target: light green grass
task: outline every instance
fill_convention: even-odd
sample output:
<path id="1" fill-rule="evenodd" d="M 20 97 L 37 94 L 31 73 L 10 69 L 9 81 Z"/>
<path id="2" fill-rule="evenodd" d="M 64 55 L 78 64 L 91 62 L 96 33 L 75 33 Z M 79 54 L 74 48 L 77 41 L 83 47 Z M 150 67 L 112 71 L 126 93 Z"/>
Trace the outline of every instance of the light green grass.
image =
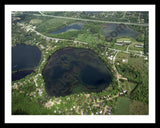
<path id="1" fill-rule="evenodd" d="M 116 115 L 129 115 L 129 109 L 130 99 L 126 97 L 120 97 L 116 105 L 116 106 L 115 110 L 113 114 Z"/>

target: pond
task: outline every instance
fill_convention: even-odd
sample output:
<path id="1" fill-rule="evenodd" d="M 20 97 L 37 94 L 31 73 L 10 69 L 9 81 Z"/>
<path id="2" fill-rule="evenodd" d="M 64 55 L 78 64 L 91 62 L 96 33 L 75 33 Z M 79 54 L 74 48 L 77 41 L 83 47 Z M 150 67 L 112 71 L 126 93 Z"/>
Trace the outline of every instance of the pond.
<path id="1" fill-rule="evenodd" d="M 136 38 L 139 34 L 139 33 L 133 30 L 126 25 L 125 26 L 124 28 L 122 25 L 122 30 L 119 30 L 119 33 L 116 28 L 120 25 L 116 24 L 105 24 L 107 25 L 103 27 L 102 32 L 105 36 L 110 36 L 110 34 L 114 31 L 118 33 L 117 37 L 129 37 Z"/>
<path id="2" fill-rule="evenodd" d="M 93 50 L 78 48 L 65 48 L 57 51 L 49 57 L 48 61 L 44 68 L 42 73 L 45 83 L 47 93 L 51 96 L 57 96 L 57 97 L 61 96 L 65 96 L 73 93 L 88 92 L 99 92 L 108 87 L 111 81 L 112 81 L 112 77 L 110 72 L 109 70 L 103 62 L 97 55 Z"/>
<path id="3" fill-rule="evenodd" d="M 49 34 L 57 34 L 69 31 L 78 30 L 82 29 L 82 28 L 84 24 L 85 23 L 74 23 L 70 24 L 58 30 L 52 32 Z"/>
<path id="4" fill-rule="evenodd" d="M 33 72 L 33 69 L 39 64 L 41 57 L 41 52 L 39 48 L 35 46 L 32 46 L 23 44 L 19 44 L 14 47 L 12 47 L 12 81 L 18 80 Z"/>

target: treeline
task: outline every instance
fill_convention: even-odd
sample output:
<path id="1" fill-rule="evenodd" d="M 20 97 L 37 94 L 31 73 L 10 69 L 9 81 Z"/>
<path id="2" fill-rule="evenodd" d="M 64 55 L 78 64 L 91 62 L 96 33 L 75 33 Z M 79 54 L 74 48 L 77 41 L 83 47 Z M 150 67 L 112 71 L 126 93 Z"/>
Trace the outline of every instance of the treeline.
<path id="1" fill-rule="evenodd" d="M 146 86 L 142 84 L 138 84 L 136 89 L 132 92 L 131 91 L 130 98 L 132 99 L 140 101 L 144 103 L 147 103 L 148 104 L 149 100 L 148 102 L 149 96 L 148 98 L 149 93 L 148 95 L 149 91 L 149 90 L 148 86 Z"/>
<path id="2" fill-rule="evenodd" d="M 145 31 L 144 44 L 144 54 L 147 54 L 149 49 L 149 44 L 148 46 L 149 40 L 149 35 L 148 31 Z"/>
<path id="3" fill-rule="evenodd" d="M 126 77 L 129 79 L 127 80 L 135 83 L 138 85 L 131 91 L 130 96 L 130 98 L 136 100 L 140 101 L 144 103 L 148 103 L 148 81 L 147 79 L 149 78 L 144 77 L 144 73 L 146 72 L 142 71 L 145 69 L 137 70 L 136 67 L 133 66 L 128 64 L 119 64 L 121 65 L 116 65 L 116 67 L 119 73 L 125 77 Z"/>
<path id="4" fill-rule="evenodd" d="M 127 77 L 129 81 L 137 83 L 141 83 L 141 81 L 142 83 L 141 78 L 142 80 L 140 72 L 135 69 L 136 68 L 128 64 L 119 64 L 121 65 L 116 65 L 116 67 L 119 73 L 125 77 Z"/>

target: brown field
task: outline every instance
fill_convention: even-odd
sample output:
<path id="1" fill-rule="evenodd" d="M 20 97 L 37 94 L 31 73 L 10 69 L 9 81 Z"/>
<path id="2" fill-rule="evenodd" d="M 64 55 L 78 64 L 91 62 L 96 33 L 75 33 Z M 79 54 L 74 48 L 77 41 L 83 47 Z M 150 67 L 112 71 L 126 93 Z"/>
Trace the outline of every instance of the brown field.
<path id="1" fill-rule="evenodd" d="M 141 102 L 133 100 L 134 101 L 131 101 L 129 106 L 130 110 L 129 108 L 129 113 L 132 115 L 148 115 L 148 110 L 149 112 L 148 108 L 149 110 L 148 104 L 145 104 Z"/>

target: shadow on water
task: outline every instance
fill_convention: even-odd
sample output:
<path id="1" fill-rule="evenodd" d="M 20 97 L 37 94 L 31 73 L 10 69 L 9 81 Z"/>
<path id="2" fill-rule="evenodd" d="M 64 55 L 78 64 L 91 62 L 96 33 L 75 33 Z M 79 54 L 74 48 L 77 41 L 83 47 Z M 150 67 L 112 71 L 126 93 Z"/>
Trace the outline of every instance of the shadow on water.
<path id="1" fill-rule="evenodd" d="M 15 81 L 21 79 L 30 74 L 35 71 L 33 70 L 21 70 L 23 71 L 19 71 L 12 73 L 12 81 Z"/>

